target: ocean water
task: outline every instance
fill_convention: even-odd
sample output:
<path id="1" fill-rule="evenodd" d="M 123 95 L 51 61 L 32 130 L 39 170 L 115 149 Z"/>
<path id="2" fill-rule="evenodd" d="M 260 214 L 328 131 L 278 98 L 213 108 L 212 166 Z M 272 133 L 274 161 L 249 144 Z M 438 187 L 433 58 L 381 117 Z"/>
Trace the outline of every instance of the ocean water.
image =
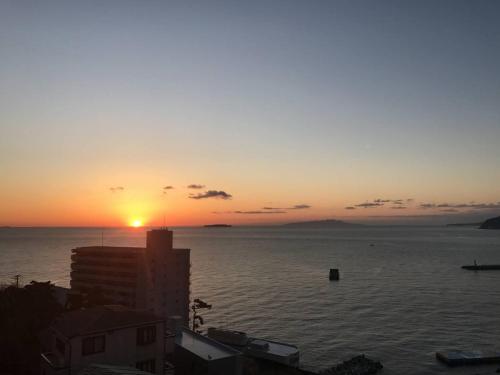
<path id="1" fill-rule="evenodd" d="M 381 360 L 384 366 L 383 374 L 470 374 L 493 373 L 498 366 L 480 366 L 449 369 L 435 360 L 434 351 L 450 349 L 500 349 L 500 271 L 473 272 L 462 270 L 459 266 L 474 263 L 500 263 L 500 231 L 484 231 L 472 228 L 454 227 L 366 227 L 324 230 L 275 227 L 189 228 L 174 228 L 174 246 L 191 248 L 192 278 L 192 298 L 201 298 L 212 304 L 213 309 L 205 313 L 206 327 L 213 325 L 246 331 L 251 335 L 292 343 L 300 348 L 302 365 L 309 369 L 322 369 L 355 355 L 363 353 Z M 70 251 L 73 247 L 101 244 L 101 230 L 84 228 L 2 228 L 0 232 L 0 281 L 7 282 L 14 274 L 21 274 L 24 282 L 32 280 L 50 280 L 61 286 L 69 286 Z M 105 229 L 103 237 L 105 245 L 144 246 L 146 229 L 128 229 Z M 339 268 L 341 279 L 337 282 L 328 281 L 328 268 Z"/>

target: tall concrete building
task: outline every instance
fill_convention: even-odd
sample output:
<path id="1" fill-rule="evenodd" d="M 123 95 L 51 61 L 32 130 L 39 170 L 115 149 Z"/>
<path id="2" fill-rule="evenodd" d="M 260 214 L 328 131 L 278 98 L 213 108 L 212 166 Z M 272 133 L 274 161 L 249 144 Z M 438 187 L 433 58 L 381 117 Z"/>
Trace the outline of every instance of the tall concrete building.
<path id="1" fill-rule="evenodd" d="M 108 302 L 118 304 L 137 309 L 148 309 L 165 318 L 175 315 L 180 315 L 186 325 L 189 321 L 190 269 L 190 249 L 173 249 L 173 232 L 165 228 L 147 231 L 146 247 L 122 247 L 100 246 L 81 247 L 73 249 L 71 270 L 71 289 L 73 293 L 83 294 L 88 293 L 95 288 L 99 288 Z"/>

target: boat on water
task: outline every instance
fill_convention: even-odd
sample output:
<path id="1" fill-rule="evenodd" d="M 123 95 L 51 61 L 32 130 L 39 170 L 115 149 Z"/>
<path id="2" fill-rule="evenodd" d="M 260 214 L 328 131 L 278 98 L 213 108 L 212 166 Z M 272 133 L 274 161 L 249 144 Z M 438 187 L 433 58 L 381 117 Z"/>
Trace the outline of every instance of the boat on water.
<path id="1" fill-rule="evenodd" d="M 208 337 L 227 345 L 231 346 L 239 350 L 244 354 L 251 357 L 263 359 L 293 367 L 299 367 L 299 351 L 296 346 L 284 343 L 263 339 L 250 337 L 244 332 L 230 330 L 211 327 L 208 330 Z"/>
<path id="2" fill-rule="evenodd" d="M 436 352 L 436 358 L 450 366 L 470 365 L 477 364 L 496 363 L 500 363 L 500 352 L 489 352 L 477 350 L 467 351 L 454 350 L 447 352 Z"/>

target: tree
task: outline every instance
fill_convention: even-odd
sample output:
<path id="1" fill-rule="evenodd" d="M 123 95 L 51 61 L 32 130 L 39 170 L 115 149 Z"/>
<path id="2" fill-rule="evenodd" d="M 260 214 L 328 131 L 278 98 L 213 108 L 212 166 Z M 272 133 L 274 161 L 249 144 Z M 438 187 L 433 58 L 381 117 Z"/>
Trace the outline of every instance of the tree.
<path id="1" fill-rule="evenodd" d="M 200 299 L 194 299 L 193 304 L 191 308 L 193 312 L 192 321 L 192 330 L 196 332 L 201 333 L 201 330 L 197 330 L 204 324 L 204 321 L 201 315 L 198 315 L 197 310 L 204 309 L 211 309 L 212 305 L 208 304 Z"/>
<path id="2" fill-rule="evenodd" d="M 33 282 L 21 288 L 13 285 L 0 289 L 0 365 L 3 371 L 15 374 L 39 374 L 39 367 L 40 345 L 38 336 L 41 331 L 47 328 L 62 310 L 53 293 L 53 285 L 49 282 Z"/>
<path id="3" fill-rule="evenodd" d="M 75 310 L 97 306 L 101 306 L 110 303 L 109 299 L 105 296 L 104 292 L 101 287 L 97 286 L 88 289 L 81 293 L 70 293 L 67 295 L 67 299 L 65 307 L 66 310 Z"/>

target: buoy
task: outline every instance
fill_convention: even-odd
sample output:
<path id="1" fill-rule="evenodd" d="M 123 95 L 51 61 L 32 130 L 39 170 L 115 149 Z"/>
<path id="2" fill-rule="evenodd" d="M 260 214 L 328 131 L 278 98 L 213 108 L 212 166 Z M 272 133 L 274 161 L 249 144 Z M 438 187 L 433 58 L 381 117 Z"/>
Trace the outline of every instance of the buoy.
<path id="1" fill-rule="evenodd" d="M 329 275 L 329 279 L 332 280 L 339 280 L 339 270 L 337 269 L 330 269 Z"/>

